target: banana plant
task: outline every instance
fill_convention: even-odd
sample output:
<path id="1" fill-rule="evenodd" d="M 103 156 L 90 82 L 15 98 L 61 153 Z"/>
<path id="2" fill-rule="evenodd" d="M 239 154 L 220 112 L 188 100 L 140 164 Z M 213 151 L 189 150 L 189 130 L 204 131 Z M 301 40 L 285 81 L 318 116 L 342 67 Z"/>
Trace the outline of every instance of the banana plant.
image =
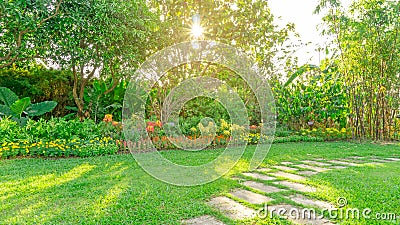
<path id="1" fill-rule="evenodd" d="M 46 101 L 38 103 L 32 104 L 31 99 L 27 97 L 19 99 L 15 93 L 9 89 L 4 87 L 0 87 L 0 102 L 4 103 L 0 105 L 0 117 L 2 116 L 11 117 L 11 119 L 17 122 L 22 126 L 24 126 L 28 120 L 29 117 L 39 116 L 51 111 L 57 106 L 57 102 L 53 101 Z"/>

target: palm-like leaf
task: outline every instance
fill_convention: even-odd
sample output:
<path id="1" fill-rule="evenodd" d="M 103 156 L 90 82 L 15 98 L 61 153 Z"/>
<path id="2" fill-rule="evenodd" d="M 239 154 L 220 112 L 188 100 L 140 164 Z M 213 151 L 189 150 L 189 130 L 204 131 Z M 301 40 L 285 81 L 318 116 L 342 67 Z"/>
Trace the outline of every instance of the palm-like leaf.
<path id="1" fill-rule="evenodd" d="M 1 100 L 4 104 L 4 105 L 9 107 L 15 102 L 19 99 L 17 95 L 12 91 L 9 89 L 4 87 L 0 87 L 0 102 Z"/>
<path id="2" fill-rule="evenodd" d="M 44 102 L 33 104 L 26 109 L 26 114 L 27 112 L 28 116 L 39 116 L 51 111 L 57 106 L 57 102 L 53 101 L 44 101 Z"/>
<path id="3" fill-rule="evenodd" d="M 25 98 L 20 99 L 14 102 L 10 107 L 11 111 L 16 115 L 21 116 L 24 111 L 31 103 L 31 101 L 29 97 L 25 97 Z"/>

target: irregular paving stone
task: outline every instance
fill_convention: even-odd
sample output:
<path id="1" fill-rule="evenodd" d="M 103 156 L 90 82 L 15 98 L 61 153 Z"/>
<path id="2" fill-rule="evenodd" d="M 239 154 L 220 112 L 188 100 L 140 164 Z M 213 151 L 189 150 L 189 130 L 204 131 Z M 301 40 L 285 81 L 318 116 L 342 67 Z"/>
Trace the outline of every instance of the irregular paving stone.
<path id="1" fill-rule="evenodd" d="M 242 184 L 244 185 L 251 188 L 255 189 L 262 192 L 269 193 L 273 193 L 282 191 L 286 191 L 285 190 L 272 186 L 252 181 L 247 181 Z"/>
<path id="2" fill-rule="evenodd" d="M 260 168 L 255 171 L 262 172 L 269 172 L 272 170 L 269 168 Z"/>
<path id="3" fill-rule="evenodd" d="M 299 169 L 295 168 L 294 168 L 286 166 L 275 166 L 273 167 L 280 170 L 296 171 Z"/>
<path id="4" fill-rule="evenodd" d="M 255 173 L 242 173 L 243 175 L 257 179 L 269 181 L 267 180 L 275 180 L 276 178 L 268 176 L 263 174 Z"/>
<path id="5" fill-rule="evenodd" d="M 324 161 L 327 159 L 321 158 L 316 158 L 313 160 Z"/>
<path id="6" fill-rule="evenodd" d="M 305 169 L 309 169 L 313 170 L 317 172 L 324 172 L 330 170 L 326 168 L 324 168 L 313 166 L 303 164 L 299 164 L 295 166 Z"/>
<path id="7" fill-rule="evenodd" d="M 225 224 L 217 220 L 213 217 L 206 215 L 203 216 L 186 220 L 182 221 L 182 224 L 187 225 L 223 225 Z"/>
<path id="8" fill-rule="evenodd" d="M 398 161 L 400 161 L 400 159 L 398 158 L 385 158 L 385 160 Z"/>
<path id="9" fill-rule="evenodd" d="M 345 169 L 349 167 L 344 166 L 333 166 L 330 168 L 335 169 Z"/>
<path id="10" fill-rule="evenodd" d="M 371 160 L 376 162 L 387 163 L 392 162 L 394 161 L 381 159 L 375 158 L 371 158 Z"/>
<path id="11" fill-rule="evenodd" d="M 320 217 L 315 211 L 311 211 L 310 209 L 304 209 L 290 205 L 284 204 L 282 205 L 268 206 L 267 210 L 268 210 L 270 214 L 273 214 L 284 218 L 296 224 L 318 225 L 334 225 L 330 221 Z"/>
<path id="12" fill-rule="evenodd" d="M 365 157 L 357 156 L 353 156 L 348 158 L 357 159 L 365 159 Z"/>
<path id="13" fill-rule="evenodd" d="M 298 174 L 309 176 L 314 175 L 319 173 L 320 172 L 308 171 L 299 171 Z"/>
<path id="14" fill-rule="evenodd" d="M 293 189 L 297 191 L 304 192 L 316 192 L 316 188 L 311 186 L 301 184 L 288 181 L 279 181 L 274 183 L 285 186 L 291 189 Z"/>
<path id="15" fill-rule="evenodd" d="M 303 160 L 305 161 L 300 161 L 307 164 L 312 164 L 320 166 L 329 166 L 332 164 L 323 163 L 325 162 L 320 162 L 309 160 Z"/>
<path id="16" fill-rule="evenodd" d="M 298 194 L 294 195 L 292 195 L 288 197 L 288 198 L 297 203 L 300 204 L 308 206 L 310 206 L 322 209 L 331 209 L 335 208 L 335 206 L 327 202 L 322 201 L 318 200 L 313 200 L 306 197 L 302 195 Z"/>
<path id="17" fill-rule="evenodd" d="M 241 189 L 237 189 L 239 190 L 235 190 L 230 193 L 233 196 L 248 202 L 252 204 L 260 204 L 272 201 L 273 199 L 266 196 L 262 195 L 249 191 Z"/>
<path id="18" fill-rule="evenodd" d="M 256 213 L 253 209 L 247 207 L 233 200 L 223 196 L 219 196 L 221 197 L 216 197 L 212 199 L 208 202 L 209 205 L 214 207 L 218 209 L 223 212 L 223 214 L 232 219 L 237 220 L 241 220 L 254 217 Z"/>
<path id="19" fill-rule="evenodd" d="M 298 175 L 284 172 L 280 171 L 273 173 L 269 173 L 272 175 L 279 177 L 283 177 L 288 179 L 302 181 L 300 180 L 304 180 L 307 178 Z"/>
<path id="20" fill-rule="evenodd" d="M 327 161 L 334 164 L 338 164 L 350 166 L 356 166 L 360 165 L 358 164 L 347 162 L 335 160 L 329 160 L 331 161 Z"/>
<path id="21" fill-rule="evenodd" d="M 282 162 L 279 164 L 286 165 L 293 165 L 293 163 L 291 162 Z"/>

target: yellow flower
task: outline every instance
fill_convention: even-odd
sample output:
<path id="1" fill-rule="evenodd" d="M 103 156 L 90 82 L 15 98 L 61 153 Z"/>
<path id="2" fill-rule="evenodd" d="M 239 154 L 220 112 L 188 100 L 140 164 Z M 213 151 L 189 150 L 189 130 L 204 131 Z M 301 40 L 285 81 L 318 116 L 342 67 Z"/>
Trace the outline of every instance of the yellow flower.
<path id="1" fill-rule="evenodd" d="M 191 130 L 189 131 L 196 132 L 197 132 L 197 129 L 194 127 L 193 127 L 189 129 Z"/>
<path id="2" fill-rule="evenodd" d="M 224 130 L 223 133 L 225 136 L 230 136 L 230 131 L 228 130 Z"/>

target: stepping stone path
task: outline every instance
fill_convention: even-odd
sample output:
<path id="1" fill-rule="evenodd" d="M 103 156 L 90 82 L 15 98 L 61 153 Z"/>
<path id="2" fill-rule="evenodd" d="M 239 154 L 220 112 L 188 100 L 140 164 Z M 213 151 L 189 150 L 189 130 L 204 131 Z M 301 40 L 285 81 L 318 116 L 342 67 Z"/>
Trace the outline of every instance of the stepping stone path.
<path id="1" fill-rule="evenodd" d="M 235 190 L 232 192 L 230 194 L 235 197 L 246 201 L 252 204 L 260 204 L 272 201 L 273 199 L 266 196 L 249 191 L 241 189 L 237 189 L 239 190 Z"/>
<path id="2" fill-rule="evenodd" d="M 237 220 L 241 220 L 254 217 L 256 215 L 256 211 L 233 200 L 229 198 L 222 196 L 218 197 L 216 197 L 212 199 L 208 202 L 209 205 L 218 209 L 224 213 L 224 214 L 232 219 Z"/>
<path id="3" fill-rule="evenodd" d="M 330 170 L 330 169 L 323 168 L 319 167 L 313 166 L 302 164 L 297 164 L 299 165 L 295 165 L 300 168 L 313 170 L 317 172 L 324 172 Z"/>
<path id="4" fill-rule="evenodd" d="M 277 177 L 281 177 L 293 180 L 300 181 L 307 179 L 305 177 L 290 173 L 285 173 L 287 172 L 278 171 L 280 172 L 270 173 L 270 174 Z"/>
<path id="5" fill-rule="evenodd" d="M 244 186 L 257 192 L 241 189 L 235 189 L 230 192 L 228 196 L 221 196 L 213 198 L 208 202 L 210 206 L 218 210 L 227 217 L 233 220 L 242 220 L 257 217 L 257 208 L 261 204 L 265 204 L 274 200 L 268 196 L 270 194 L 279 195 L 296 203 L 306 207 L 310 207 L 321 210 L 324 209 L 331 209 L 336 208 L 331 203 L 312 199 L 300 193 L 307 193 L 316 192 L 318 188 L 297 182 L 306 180 L 306 177 L 300 175 L 310 176 L 333 169 L 343 169 L 355 166 L 399 162 L 400 158 L 395 157 L 385 158 L 371 157 L 353 156 L 345 159 L 328 160 L 321 158 L 317 158 L 310 160 L 305 160 L 298 162 L 281 162 L 280 165 L 273 166 L 275 173 L 269 168 L 261 168 L 256 170 L 257 172 L 242 173 L 248 178 L 240 178 L 236 177 L 230 178 L 237 180 Z M 302 217 L 303 208 L 286 204 L 278 204 L 265 207 L 268 212 L 284 218 L 294 223 L 301 224 L 313 224 L 317 225 L 328 224 L 335 224 L 330 221 L 322 218 L 318 215 L 311 215 L 312 220 L 308 218 L 310 211 L 306 210 L 306 217 Z M 223 225 L 225 224 L 209 215 L 206 215 L 187 220 L 183 220 L 181 224 L 196 225 L 204 224 L 207 225 Z M 294 218 L 290 211 L 296 210 L 300 213 L 300 217 Z M 285 192 L 289 190 L 297 192 L 288 196 L 284 196 L 281 192 Z M 278 209 L 284 209 L 288 212 L 285 216 L 278 212 Z M 253 207 L 246 206 L 238 202 L 246 202 Z M 273 181 L 277 179 L 273 176 L 286 179 Z M 257 179 L 267 183 L 256 182 Z M 279 188 L 279 185 L 286 187 L 285 189 Z M 241 201 L 236 201 L 230 198 L 233 198 Z M 285 171 L 290 171 L 294 173 L 283 172 Z M 296 168 L 306 169 L 305 171 Z M 298 167 L 292 168 L 292 166 Z"/>
<path id="6" fill-rule="evenodd" d="M 263 174 L 255 173 L 243 173 L 243 175 L 257 179 L 269 181 L 267 180 L 275 180 L 276 178 L 268 176 Z"/>
<path id="7" fill-rule="evenodd" d="M 320 172 L 308 171 L 299 171 L 298 174 L 302 175 L 311 176 L 319 173 Z"/>
<path id="8" fill-rule="evenodd" d="M 274 166 L 275 169 L 277 169 L 285 171 L 296 171 L 299 169 L 295 168 L 294 168 L 286 166 Z"/>
<path id="9" fill-rule="evenodd" d="M 338 164 L 350 166 L 358 166 L 359 164 L 352 163 L 343 161 L 335 160 L 329 160 L 331 161 L 327 161 L 333 164 Z"/>
<path id="10" fill-rule="evenodd" d="M 331 164 L 329 164 L 321 162 L 314 161 L 308 160 L 304 160 L 306 161 L 300 161 L 307 164 L 313 164 L 319 166 L 331 166 Z"/>
<path id="11" fill-rule="evenodd" d="M 274 183 L 277 184 L 288 187 L 288 188 L 301 192 L 316 192 L 316 188 L 314 187 L 305 185 L 298 183 L 287 181 L 279 181 Z"/>
<path id="12" fill-rule="evenodd" d="M 267 185 L 260 183 L 252 181 L 247 181 L 243 183 L 244 186 L 255 189 L 256 190 L 266 193 L 272 193 L 284 191 L 283 189 L 278 188 L 274 186 Z"/>

